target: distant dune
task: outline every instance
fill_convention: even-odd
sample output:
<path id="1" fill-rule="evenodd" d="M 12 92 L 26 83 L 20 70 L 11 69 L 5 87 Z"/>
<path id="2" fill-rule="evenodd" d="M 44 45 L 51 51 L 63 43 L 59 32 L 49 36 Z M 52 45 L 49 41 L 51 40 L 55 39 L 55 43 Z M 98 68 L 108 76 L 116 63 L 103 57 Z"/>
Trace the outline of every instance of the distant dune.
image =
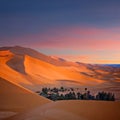
<path id="1" fill-rule="evenodd" d="M 11 120 L 119 120 L 120 118 L 120 102 L 111 102 L 93 101 L 82 101 L 72 100 L 74 101 L 68 100 L 70 101 L 61 101 L 50 103 L 47 104 L 42 106 L 38 107 L 37 108 L 21 114 L 15 116 L 11 118 L 8 119 Z"/>

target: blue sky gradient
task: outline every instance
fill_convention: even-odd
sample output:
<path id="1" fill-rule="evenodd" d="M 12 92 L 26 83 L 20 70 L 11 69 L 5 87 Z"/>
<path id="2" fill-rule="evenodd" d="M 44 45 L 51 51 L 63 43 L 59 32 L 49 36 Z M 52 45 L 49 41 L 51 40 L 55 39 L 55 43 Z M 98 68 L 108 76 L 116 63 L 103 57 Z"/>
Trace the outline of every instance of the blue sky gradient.
<path id="1" fill-rule="evenodd" d="M 97 60 L 92 62 L 99 62 L 98 59 L 108 60 L 109 57 L 109 63 L 117 63 L 120 55 L 120 49 L 118 45 L 120 42 L 120 1 L 118 0 L 0 0 L 0 46 L 4 46 L 19 45 L 29 47 L 29 46 L 37 50 L 42 51 L 46 54 L 55 55 L 62 55 L 66 56 L 70 55 L 75 56 L 80 56 L 84 54 L 85 56 L 89 56 L 92 54 L 93 59 L 94 59 L 93 55 L 99 54 L 100 55 Z M 112 52 L 113 56 L 109 56 Z M 108 55 L 107 59 L 105 56 Z M 92 61 L 87 60 L 91 63 Z"/>

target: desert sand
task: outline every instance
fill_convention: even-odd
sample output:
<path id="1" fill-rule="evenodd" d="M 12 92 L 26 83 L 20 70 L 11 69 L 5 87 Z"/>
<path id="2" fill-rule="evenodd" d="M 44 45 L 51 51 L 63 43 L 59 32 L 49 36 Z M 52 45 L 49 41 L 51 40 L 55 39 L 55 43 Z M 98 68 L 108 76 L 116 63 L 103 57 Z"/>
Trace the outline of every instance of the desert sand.
<path id="1" fill-rule="evenodd" d="M 119 120 L 120 118 L 120 102 L 114 102 L 96 101 L 88 101 L 70 100 L 68 101 L 61 101 L 49 103 L 31 110 L 18 115 L 16 115 L 13 117 L 9 118 L 9 120 Z"/>
<path id="2" fill-rule="evenodd" d="M 90 101 L 82 101 L 78 100 L 72 101 L 60 101 L 54 102 L 40 96 L 35 93 L 38 89 L 39 91 L 41 87 L 48 86 L 55 86 L 59 87 L 63 86 L 70 87 L 70 86 L 75 87 L 80 87 L 84 89 L 86 86 L 93 89 L 93 91 L 98 91 L 103 90 L 113 92 L 117 95 L 116 98 L 120 99 L 120 80 L 119 76 L 120 70 L 118 69 L 114 69 L 111 67 L 106 67 L 95 65 L 86 64 L 77 62 L 75 63 L 71 62 L 55 57 L 47 56 L 29 48 L 25 48 L 17 46 L 13 47 L 6 47 L 0 48 L 0 119 L 8 118 L 6 120 L 62 120 L 60 119 L 69 120 L 120 120 L 120 102 Z"/>
<path id="3" fill-rule="evenodd" d="M 104 81 L 99 79 L 93 78 L 80 72 L 92 72 L 83 64 L 79 64 L 66 61 L 61 61 L 58 59 L 53 59 L 52 57 L 46 56 L 35 51 L 30 49 L 30 52 L 29 49 L 20 47 L 12 47 L 10 51 L 7 47 L 6 49 L 8 50 L 1 50 L 0 53 L 0 65 L 1 67 L 0 72 L 0 76 L 16 84 L 20 85 L 33 91 L 37 91 L 41 85 L 54 85 L 59 86 L 63 85 L 63 84 L 67 86 L 86 85 L 94 85 L 104 83 Z M 43 59 L 44 57 L 44 61 Z M 57 62 L 57 66 L 56 64 Z"/>
<path id="4" fill-rule="evenodd" d="M 16 113 L 23 112 L 21 111 L 27 110 L 31 108 L 33 108 L 39 105 L 42 105 L 51 101 L 47 99 L 39 96 L 31 91 L 24 88 L 20 86 L 14 84 L 2 78 L 0 78 L 0 116 L 1 120 L 2 118 L 10 116 L 15 114 Z"/>
<path id="5" fill-rule="evenodd" d="M 67 87 L 78 87 L 82 88 L 83 91 L 85 87 L 94 92 L 95 91 L 101 91 L 103 90 L 107 92 L 112 92 L 116 95 L 116 99 L 120 101 L 120 76 L 119 78 L 120 69 L 116 69 L 108 66 L 102 66 L 87 64 L 82 63 L 78 62 L 75 63 L 73 62 L 66 61 L 57 57 L 47 56 L 32 49 L 18 46 L 13 46 L 15 47 L 4 47 L 0 48 L 0 77 L 1 77 L 13 83 L 14 84 L 19 85 L 30 90 L 34 92 L 38 91 L 43 87 L 47 86 L 48 87 L 55 87 L 53 86 L 60 87 L 62 86 Z"/>

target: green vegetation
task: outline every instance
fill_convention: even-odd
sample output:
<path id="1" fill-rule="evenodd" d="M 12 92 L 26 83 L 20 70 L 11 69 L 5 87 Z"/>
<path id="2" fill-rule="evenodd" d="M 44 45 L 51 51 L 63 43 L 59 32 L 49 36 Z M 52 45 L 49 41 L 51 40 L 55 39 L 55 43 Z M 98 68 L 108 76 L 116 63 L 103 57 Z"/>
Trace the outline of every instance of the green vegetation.
<path id="1" fill-rule="evenodd" d="M 100 100 L 111 101 L 115 101 L 115 97 L 113 93 L 107 92 L 109 93 L 102 91 L 103 92 L 99 92 L 94 96 L 95 95 L 91 95 L 90 91 L 87 90 L 87 88 L 85 88 L 85 92 L 83 93 L 80 92 L 78 87 L 77 90 L 73 88 L 66 88 L 62 87 L 58 88 L 54 87 L 55 88 L 50 88 L 44 87 L 46 88 L 42 88 L 42 89 L 39 93 L 37 90 L 36 94 L 37 92 L 38 94 L 47 98 L 54 101 L 59 100 Z"/>

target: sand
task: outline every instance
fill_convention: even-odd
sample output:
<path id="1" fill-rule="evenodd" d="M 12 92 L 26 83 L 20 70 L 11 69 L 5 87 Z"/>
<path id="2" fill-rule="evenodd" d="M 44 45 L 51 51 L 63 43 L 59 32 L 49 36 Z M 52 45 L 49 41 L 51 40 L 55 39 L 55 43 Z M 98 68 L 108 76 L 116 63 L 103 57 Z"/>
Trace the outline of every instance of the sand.
<path id="1" fill-rule="evenodd" d="M 104 83 L 104 82 L 105 81 L 93 78 L 92 78 L 81 73 L 82 71 L 87 72 L 89 72 L 85 65 L 78 65 L 78 66 L 71 63 L 71 65 L 67 66 L 55 66 L 54 64 L 50 64 L 50 63 L 45 60 L 44 61 L 35 57 L 30 57 L 35 55 L 30 54 L 31 56 L 24 54 L 24 52 L 25 50 L 21 48 L 19 51 L 15 52 L 8 50 L 4 51 L 0 51 L 0 67 L 1 67 L 0 71 L 0 75 L 3 79 L 4 78 L 9 81 L 22 86 L 33 91 L 38 91 L 40 86 L 49 85 L 60 86 L 64 85 L 69 86 L 90 85 L 94 85 Z M 45 59 L 49 58 L 49 60 L 47 61 L 50 61 L 50 58 L 48 57 Z M 22 51 L 23 53 L 20 52 Z M 58 62 L 59 64 L 59 59 Z M 67 64 L 67 61 L 66 62 Z"/>
<path id="2" fill-rule="evenodd" d="M 26 110 L 36 107 L 36 106 L 45 104 L 51 101 L 38 95 L 20 86 L 18 86 L 12 83 L 7 81 L 7 80 L 0 78 L 0 116 L 11 115 L 13 113 L 18 113 L 23 111 Z"/>
<path id="3" fill-rule="evenodd" d="M 97 101 L 84 101 L 74 100 L 71 100 L 67 101 L 60 101 L 46 104 L 42 106 L 38 107 L 37 108 L 26 112 L 15 116 L 11 118 L 8 119 L 11 120 L 119 120 L 120 118 L 120 102 L 115 102 Z"/>
<path id="4" fill-rule="evenodd" d="M 102 67 L 95 65 L 93 66 L 89 64 L 79 63 L 75 63 L 67 61 L 61 60 L 58 58 L 47 56 L 29 48 L 25 48 L 17 46 L 14 47 L 8 47 L 0 48 L 0 77 L 1 77 L 13 83 L 14 84 L 19 85 L 30 90 L 34 92 L 38 91 L 43 87 L 62 87 L 60 86 L 69 87 L 76 87 L 84 89 L 86 87 L 93 92 L 96 91 L 101 91 L 103 90 L 107 92 L 114 92 L 116 96 L 117 100 L 120 100 L 120 90 L 119 92 L 120 86 L 119 69 L 114 71 L 118 71 L 116 72 L 113 71 L 113 75 L 110 67 Z"/>
<path id="5" fill-rule="evenodd" d="M 116 78 L 113 82 L 113 77 L 111 80 L 112 74 L 109 74 L 109 70 L 106 72 L 97 66 L 96 70 L 88 69 L 86 64 L 78 63 L 80 64 L 70 62 L 44 55 L 33 50 L 28 48 L 24 48 L 16 46 L 16 47 L 1 48 L 0 51 L 0 119 L 9 117 L 7 120 L 120 120 L 120 102 L 85 101 L 77 101 L 79 100 L 71 101 L 63 101 L 53 102 L 34 93 L 35 91 L 40 90 L 40 87 L 48 85 L 60 87 L 62 86 L 83 87 L 87 86 L 92 87 L 96 90 L 112 90 L 112 93 L 115 89 L 119 95 L 119 77 L 116 76 Z M 119 71 L 115 73 L 118 75 Z"/>

